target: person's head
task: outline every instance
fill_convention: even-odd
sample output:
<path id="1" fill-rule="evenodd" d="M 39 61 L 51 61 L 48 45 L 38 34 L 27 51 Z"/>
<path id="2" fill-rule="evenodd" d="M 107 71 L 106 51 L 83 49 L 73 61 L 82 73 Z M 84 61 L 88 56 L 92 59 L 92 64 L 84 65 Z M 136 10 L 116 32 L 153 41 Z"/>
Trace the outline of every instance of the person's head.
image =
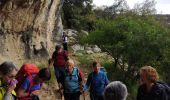
<path id="1" fill-rule="evenodd" d="M 74 66 L 74 61 L 72 59 L 68 59 L 70 60 L 67 60 L 66 65 L 67 70 L 70 72 L 71 72 Z"/>
<path id="2" fill-rule="evenodd" d="M 63 35 L 66 35 L 66 33 L 67 32 L 63 31 Z"/>
<path id="3" fill-rule="evenodd" d="M 9 61 L 7 61 L 3 62 L 0 66 L 0 77 L 2 81 L 2 82 L 6 84 L 8 81 L 13 81 L 11 80 L 15 79 L 15 77 L 17 73 L 17 69 L 14 63 Z"/>
<path id="4" fill-rule="evenodd" d="M 60 52 L 62 51 L 62 46 L 60 45 L 56 45 L 55 50 L 55 51 Z"/>
<path id="5" fill-rule="evenodd" d="M 159 78 L 158 74 L 155 68 L 154 68 L 150 66 L 144 66 L 142 68 L 141 66 L 139 73 L 140 75 L 140 79 L 142 84 L 146 84 L 148 82 L 152 83 L 156 82 Z"/>
<path id="6" fill-rule="evenodd" d="M 104 93 L 104 99 L 107 100 L 126 100 L 126 98 L 128 94 L 126 85 L 119 81 L 115 81 L 110 83 L 106 86 Z"/>
<path id="7" fill-rule="evenodd" d="M 97 73 L 100 71 L 100 67 L 101 67 L 99 62 L 95 61 L 92 63 L 93 71 Z"/>
<path id="8" fill-rule="evenodd" d="M 43 68 L 39 71 L 38 76 L 39 80 L 38 81 L 39 83 L 44 82 L 50 80 L 51 76 L 51 73 L 49 69 L 47 68 Z"/>

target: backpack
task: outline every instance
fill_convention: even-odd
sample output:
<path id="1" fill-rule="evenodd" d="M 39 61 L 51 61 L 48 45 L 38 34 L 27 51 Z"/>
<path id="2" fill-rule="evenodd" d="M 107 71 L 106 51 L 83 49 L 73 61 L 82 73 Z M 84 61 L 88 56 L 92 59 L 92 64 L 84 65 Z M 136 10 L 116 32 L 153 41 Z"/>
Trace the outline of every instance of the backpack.
<path id="1" fill-rule="evenodd" d="M 162 81 L 157 81 L 156 84 L 163 86 L 164 90 L 165 88 L 167 99 L 165 100 L 170 100 L 170 86 L 166 83 Z"/>
<path id="2" fill-rule="evenodd" d="M 70 85 L 71 86 L 72 82 L 71 80 L 73 80 L 71 79 L 77 77 L 78 79 L 78 83 L 80 86 L 81 87 L 83 86 L 82 82 L 84 78 L 84 75 L 82 71 L 76 67 L 74 67 L 72 74 L 73 76 L 66 75 L 68 74 L 66 73 L 63 79 L 63 85 L 65 90 L 67 88 L 66 92 L 69 88 L 69 90 L 73 90 L 73 88 L 74 88 L 76 87 L 71 88 L 73 87 L 71 87 L 68 88 L 68 86 Z M 68 77 L 70 77 L 69 81 L 68 78 Z M 66 86 L 68 83 L 69 85 L 67 86 Z M 80 89 L 81 92 L 81 88 Z M 71 78 L 71 77 L 72 77 L 73 78 Z"/>
<path id="3" fill-rule="evenodd" d="M 100 67 L 100 71 L 105 72 L 103 73 L 107 74 L 107 72 L 105 68 L 106 67 Z"/>
<path id="4" fill-rule="evenodd" d="M 22 84 L 22 81 L 27 77 L 29 77 L 30 83 L 30 84 L 29 88 L 27 92 L 29 92 L 31 87 L 32 87 L 33 83 L 33 79 L 32 75 L 35 74 L 37 74 L 39 72 L 39 68 L 35 65 L 34 64 L 30 64 L 26 63 L 28 64 L 23 64 L 19 71 L 18 72 L 16 76 L 16 81 L 17 79 L 18 83 L 15 89 L 17 91 Z"/>

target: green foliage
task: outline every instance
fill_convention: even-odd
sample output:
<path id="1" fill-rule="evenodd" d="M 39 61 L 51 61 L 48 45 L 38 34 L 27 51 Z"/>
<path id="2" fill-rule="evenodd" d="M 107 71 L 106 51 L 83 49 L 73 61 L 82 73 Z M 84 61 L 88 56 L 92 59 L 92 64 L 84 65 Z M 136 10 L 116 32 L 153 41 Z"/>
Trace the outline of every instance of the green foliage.
<path id="1" fill-rule="evenodd" d="M 92 0 L 65 0 L 63 6 L 63 10 L 62 17 L 64 24 L 65 27 L 67 28 L 71 28 L 79 30 L 83 29 L 85 30 L 89 30 L 87 31 L 93 30 L 94 25 L 95 21 L 95 18 L 92 16 L 94 16 L 92 10 Z"/>
<path id="2" fill-rule="evenodd" d="M 89 34 L 89 36 L 82 39 L 85 43 L 93 44 L 97 44 L 102 50 L 108 52 L 114 59 L 114 63 L 111 68 L 116 71 L 112 72 L 112 73 L 116 73 L 112 76 L 115 76 L 114 79 L 121 80 L 127 84 L 130 89 L 130 91 L 133 91 L 133 86 L 135 86 L 136 82 L 136 75 L 140 67 L 146 65 L 150 65 L 157 68 L 157 69 L 162 70 L 168 69 L 168 67 L 167 67 L 170 63 L 169 55 L 170 47 L 170 38 L 168 29 L 164 26 L 163 26 L 151 16 L 144 16 L 146 17 L 135 15 L 137 16 L 131 15 L 128 15 L 124 16 L 120 16 L 116 18 L 113 20 L 99 20 L 97 24 L 97 29 Z M 159 71 L 162 72 L 160 73 L 165 75 L 166 73 Z"/>

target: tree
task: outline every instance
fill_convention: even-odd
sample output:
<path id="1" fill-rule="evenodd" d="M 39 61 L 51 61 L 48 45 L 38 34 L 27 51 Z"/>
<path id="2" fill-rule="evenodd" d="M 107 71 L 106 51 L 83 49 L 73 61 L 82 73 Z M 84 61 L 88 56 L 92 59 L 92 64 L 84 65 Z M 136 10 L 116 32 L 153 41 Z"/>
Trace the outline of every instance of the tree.
<path id="1" fill-rule="evenodd" d="M 157 21 L 152 17 L 147 17 L 147 18 L 140 16 L 120 16 L 113 20 L 100 20 L 98 23 L 98 29 L 95 31 L 89 34 L 89 36 L 84 39 L 85 43 L 93 44 L 97 44 L 102 50 L 108 52 L 114 59 L 114 64 L 113 68 L 117 70 L 121 70 L 121 77 L 117 77 L 118 79 L 123 81 L 129 86 L 136 83 L 136 76 L 139 69 L 141 67 L 145 65 L 150 65 L 159 69 L 165 68 L 163 62 L 166 61 L 170 61 L 169 56 L 168 58 L 170 51 L 170 37 L 167 28 L 163 26 Z M 166 62 L 166 65 L 170 64 L 169 62 Z"/>
<path id="2" fill-rule="evenodd" d="M 87 19 L 89 19 L 88 17 L 92 15 L 93 15 L 92 10 L 92 0 L 65 0 L 63 6 L 63 18 L 64 26 L 67 28 L 71 28 L 79 30 L 84 28 L 83 24 L 84 26 L 85 24 L 85 30 L 91 30 L 88 26 L 89 22 L 91 26 L 92 23 L 93 25 L 93 21 Z M 85 22 L 88 21 L 88 23 Z"/>
<path id="3" fill-rule="evenodd" d="M 155 4 L 156 4 L 155 0 L 145 0 L 144 2 L 137 4 L 136 3 L 133 9 L 134 12 L 141 15 L 151 15 L 156 14 Z"/>
<path id="4" fill-rule="evenodd" d="M 102 18 L 109 19 L 107 18 L 111 19 L 115 18 L 115 16 L 123 14 L 129 11 L 130 9 L 128 5 L 127 4 L 126 0 L 114 0 L 114 2 L 111 6 L 107 6 L 97 7 L 94 9 L 94 12 L 97 18 Z"/>

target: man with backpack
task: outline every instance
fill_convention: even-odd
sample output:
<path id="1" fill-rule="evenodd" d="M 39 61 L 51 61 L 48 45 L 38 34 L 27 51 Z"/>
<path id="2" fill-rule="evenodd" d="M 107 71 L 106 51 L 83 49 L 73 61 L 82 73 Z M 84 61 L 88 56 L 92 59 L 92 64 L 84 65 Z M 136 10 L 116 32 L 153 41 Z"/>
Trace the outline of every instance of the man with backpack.
<path id="1" fill-rule="evenodd" d="M 63 79 L 63 85 L 62 83 L 64 91 L 62 92 L 64 92 L 64 96 L 65 100 L 80 100 L 80 95 L 82 91 L 83 87 L 83 82 L 82 84 L 83 80 L 83 73 L 76 67 L 75 66 L 73 60 L 71 60 L 71 59 L 67 61 L 66 66 L 65 75 Z"/>
<path id="2" fill-rule="evenodd" d="M 52 55 L 51 61 L 49 62 L 51 66 L 51 64 L 53 64 L 55 72 L 55 74 L 57 81 L 59 84 L 63 82 L 60 81 L 62 80 L 62 76 L 64 76 L 65 66 L 66 62 L 68 59 L 68 52 L 64 50 L 63 49 L 60 45 L 57 45 L 55 48 L 55 50 L 53 54 Z"/>
<path id="3" fill-rule="evenodd" d="M 165 83 L 164 82 L 160 82 L 158 81 L 159 77 L 157 72 L 156 69 L 152 68 L 154 67 L 148 66 L 143 66 L 145 67 L 141 67 L 139 72 L 140 76 L 140 79 L 141 83 L 138 89 L 137 98 L 137 100 L 170 100 L 170 90 L 169 86 Z"/>
<path id="4" fill-rule="evenodd" d="M 16 78 L 18 81 L 17 87 L 16 90 L 17 96 L 19 99 L 20 100 L 39 100 L 38 95 L 40 94 L 40 90 L 42 86 L 43 82 L 50 80 L 51 76 L 50 70 L 47 68 L 42 68 L 39 72 L 39 69 L 33 64 L 24 64 L 19 71 L 16 77 Z"/>
<path id="5" fill-rule="evenodd" d="M 88 76 L 87 82 L 86 83 L 84 87 L 84 91 L 87 91 L 90 87 L 90 99 L 93 100 L 104 100 L 103 94 L 104 96 L 104 90 L 107 85 L 109 82 L 108 78 L 107 77 L 106 72 L 101 71 L 100 69 L 101 67 L 99 62 L 94 61 L 92 65 L 93 69 L 93 73 L 92 71 Z"/>

